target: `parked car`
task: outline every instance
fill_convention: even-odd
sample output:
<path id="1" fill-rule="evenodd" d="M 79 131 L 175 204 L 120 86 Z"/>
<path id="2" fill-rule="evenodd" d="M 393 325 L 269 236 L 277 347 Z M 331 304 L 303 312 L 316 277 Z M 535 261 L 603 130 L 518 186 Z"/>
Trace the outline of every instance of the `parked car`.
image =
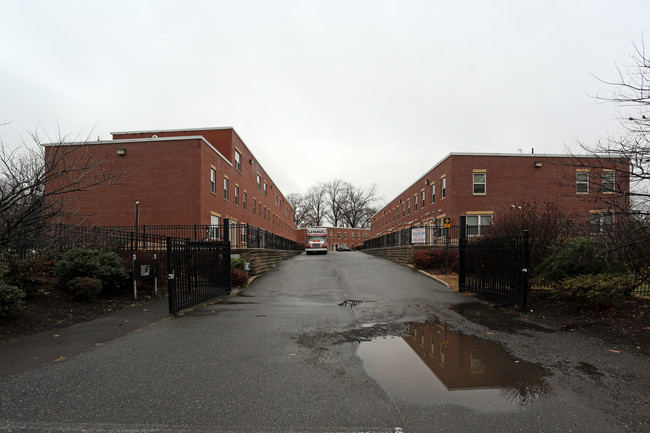
<path id="1" fill-rule="evenodd" d="M 351 251 L 351 250 L 348 246 L 344 245 L 342 245 L 337 248 L 337 251 L 343 251 L 341 252 Z"/>

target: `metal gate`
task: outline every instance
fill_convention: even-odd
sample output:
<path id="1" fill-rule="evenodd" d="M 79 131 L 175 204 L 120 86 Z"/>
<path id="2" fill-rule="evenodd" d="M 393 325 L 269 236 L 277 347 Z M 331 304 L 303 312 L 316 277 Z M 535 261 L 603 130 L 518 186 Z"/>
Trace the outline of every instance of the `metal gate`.
<path id="1" fill-rule="evenodd" d="M 226 241 L 218 242 L 194 242 L 183 240 L 167 238 L 167 256 L 169 312 L 174 313 L 231 292 L 230 267 L 230 242 Z"/>
<path id="2" fill-rule="evenodd" d="M 522 235 L 492 238 L 479 236 L 468 238 L 464 215 L 461 220 L 459 244 L 459 291 L 469 291 L 509 304 L 525 307 L 528 288 L 528 280 L 529 254 L 528 250 L 529 238 L 528 231 L 524 231 Z"/>

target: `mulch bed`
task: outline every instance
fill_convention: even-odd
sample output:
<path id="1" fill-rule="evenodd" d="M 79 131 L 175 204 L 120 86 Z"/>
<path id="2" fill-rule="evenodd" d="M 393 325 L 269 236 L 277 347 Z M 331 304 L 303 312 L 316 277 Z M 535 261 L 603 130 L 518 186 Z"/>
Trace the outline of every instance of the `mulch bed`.
<path id="1" fill-rule="evenodd" d="M 53 290 L 33 296 L 25 300 L 25 307 L 23 311 L 7 319 L 0 319 L 0 342 L 6 341 L 24 336 L 69 326 L 76 323 L 86 322 L 111 312 L 139 305 L 151 299 L 153 293 L 139 292 L 138 299 L 134 301 L 132 293 L 122 293 L 109 296 L 104 295 L 92 302 L 77 302 L 71 299 L 69 295 L 57 290 Z"/>
<path id="2" fill-rule="evenodd" d="M 607 308 L 590 307 L 578 302 L 560 302 L 550 298 L 548 291 L 540 290 L 531 290 L 528 296 L 527 308 L 520 312 L 523 319 L 538 323 L 552 329 L 556 329 L 565 332 L 579 332 L 590 337 L 597 337 L 609 344 L 614 352 L 622 350 L 650 356 L 650 298 L 644 297 L 631 297 Z M 447 282 L 453 290 L 458 290 L 457 275 L 441 275 L 430 270 L 425 272 L 431 273 Z"/>
<path id="3" fill-rule="evenodd" d="M 550 298 L 548 292 L 532 290 L 529 294 L 527 307 L 522 313 L 523 318 L 566 332 L 578 332 L 599 338 L 609 344 L 613 352 L 624 350 L 650 356 L 650 299 L 642 297 L 631 297 L 607 308 L 589 307 L 577 302 L 560 302 Z"/>

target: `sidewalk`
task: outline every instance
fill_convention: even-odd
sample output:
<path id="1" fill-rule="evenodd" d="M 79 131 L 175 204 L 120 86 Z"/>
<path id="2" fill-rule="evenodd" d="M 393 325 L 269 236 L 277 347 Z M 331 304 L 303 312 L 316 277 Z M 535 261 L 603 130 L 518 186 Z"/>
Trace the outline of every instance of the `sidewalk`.
<path id="1" fill-rule="evenodd" d="M 28 336 L 0 344 L 0 378 L 25 371 L 32 368 L 52 362 L 58 362 L 94 348 L 112 340 L 147 327 L 165 320 L 171 317 L 168 311 L 168 300 L 165 296 L 137 306 L 114 312 L 91 321 L 77 324 L 61 329 Z"/>

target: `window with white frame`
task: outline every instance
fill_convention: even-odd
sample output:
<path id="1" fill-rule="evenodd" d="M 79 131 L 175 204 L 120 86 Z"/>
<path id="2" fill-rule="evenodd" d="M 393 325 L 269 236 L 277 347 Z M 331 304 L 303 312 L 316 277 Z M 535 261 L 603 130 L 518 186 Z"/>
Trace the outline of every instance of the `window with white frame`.
<path id="1" fill-rule="evenodd" d="M 256 179 L 257 185 L 257 189 L 260 190 L 261 190 L 261 178 L 260 174 L 257 174 Z"/>
<path id="2" fill-rule="evenodd" d="M 441 180 L 441 199 L 445 199 L 446 195 L 446 177 L 442 177 Z"/>
<path id="3" fill-rule="evenodd" d="M 210 189 L 212 194 L 216 194 L 216 170 L 213 168 L 211 168 L 210 171 Z"/>
<path id="4" fill-rule="evenodd" d="M 602 172 L 602 189 L 603 193 L 611 193 L 615 192 L 615 175 L 614 171 L 607 170 Z"/>
<path id="5" fill-rule="evenodd" d="M 208 230 L 207 238 L 213 240 L 220 240 L 220 235 L 221 217 L 217 215 L 211 214 L 210 219 L 210 226 Z"/>
<path id="6" fill-rule="evenodd" d="M 473 194 L 478 195 L 486 194 L 486 172 L 473 172 Z"/>
<path id="7" fill-rule="evenodd" d="M 576 171 L 576 192 L 579 194 L 584 194 L 589 193 L 589 171 Z"/>
<path id="8" fill-rule="evenodd" d="M 267 196 L 267 184 L 268 183 L 264 182 L 264 195 Z"/>
<path id="9" fill-rule="evenodd" d="M 229 199 L 228 193 L 229 189 L 229 180 L 228 178 L 224 178 L 224 199 L 227 200 Z"/>
<path id="10" fill-rule="evenodd" d="M 407 214 L 410 215 L 411 210 L 410 199 L 407 199 Z"/>
<path id="11" fill-rule="evenodd" d="M 492 224 L 493 219 L 493 215 L 488 214 L 484 215 L 467 215 L 466 218 L 467 232 L 468 236 L 480 236 L 482 233 L 482 227 L 484 227 Z"/>
<path id="12" fill-rule="evenodd" d="M 421 192 L 421 206 L 423 210 L 425 206 L 425 192 L 423 189 Z"/>
<path id="13" fill-rule="evenodd" d="M 247 192 L 244 191 L 243 194 L 243 208 L 246 209 L 247 209 Z"/>
<path id="14" fill-rule="evenodd" d="M 431 186 L 431 202 L 432 204 L 435 203 L 436 187 L 435 183 L 434 182 Z"/>
<path id="15" fill-rule="evenodd" d="M 242 168 L 242 154 L 237 150 L 235 150 L 235 169 L 241 172 Z"/>
<path id="16" fill-rule="evenodd" d="M 234 190 L 234 203 L 237 207 L 239 204 L 239 186 L 235 185 Z"/>

